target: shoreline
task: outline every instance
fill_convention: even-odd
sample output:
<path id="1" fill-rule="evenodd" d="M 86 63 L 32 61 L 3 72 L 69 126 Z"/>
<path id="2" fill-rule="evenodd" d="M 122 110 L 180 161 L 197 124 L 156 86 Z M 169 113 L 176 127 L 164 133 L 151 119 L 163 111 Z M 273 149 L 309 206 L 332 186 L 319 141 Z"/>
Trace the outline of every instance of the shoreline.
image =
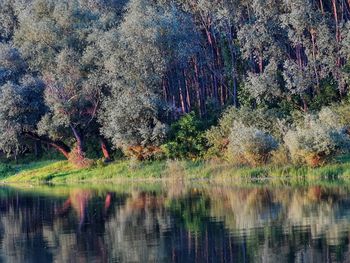
<path id="1" fill-rule="evenodd" d="M 4 167 L 0 172 L 0 184 L 21 183 L 82 183 L 86 182 L 91 183 L 103 183 L 129 181 L 146 182 L 154 181 L 175 180 L 206 181 L 219 182 L 254 181 L 260 182 L 269 180 L 292 181 L 339 180 L 350 181 L 350 162 L 339 163 L 335 163 L 316 168 L 311 168 L 304 166 L 293 166 L 291 165 L 282 167 L 276 166 L 246 167 L 238 167 L 228 163 L 223 162 L 205 161 L 159 161 L 135 163 L 127 160 L 121 161 L 116 161 L 109 164 L 80 169 L 73 166 L 66 161 L 40 161 L 17 165 L 3 165 Z"/>

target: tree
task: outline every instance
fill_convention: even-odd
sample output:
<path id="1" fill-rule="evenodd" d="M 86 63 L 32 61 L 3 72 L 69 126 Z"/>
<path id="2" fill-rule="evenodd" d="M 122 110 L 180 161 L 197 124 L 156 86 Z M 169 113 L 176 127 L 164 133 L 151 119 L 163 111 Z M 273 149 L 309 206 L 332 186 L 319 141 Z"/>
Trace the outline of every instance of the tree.
<path id="1" fill-rule="evenodd" d="M 287 5 L 287 13 L 280 16 L 283 27 L 287 29 L 292 51 L 284 63 L 284 71 L 283 75 L 285 79 L 288 92 L 292 95 L 296 95 L 301 98 L 303 111 L 308 111 L 307 98 L 321 92 L 320 87 L 321 80 L 333 73 L 336 65 L 337 50 L 337 45 L 332 38 L 332 32 L 329 27 L 326 18 L 322 15 L 321 11 L 316 9 L 311 1 L 292 0 Z M 336 80 L 338 77 L 333 74 Z"/>
<path id="2" fill-rule="evenodd" d="M 237 34 L 238 40 L 240 41 L 243 55 L 244 58 L 253 63 L 251 66 L 255 73 L 263 73 L 265 64 L 269 62 L 272 58 L 277 61 L 282 59 L 284 43 L 282 42 L 285 40 L 284 33 L 278 22 L 278 1 L 273 0 L 267 1 L 253 0 L 251 6 L 247 9 L 252 9 L 246 22 L 240 29 Z"/>
<path id="3" fill-rule="evenodd" d="M 42 80 L 30 72 L 25 62 L 17 49 L 5 44 L 0 44 L 0 124 L 0 147 L 5 153 L 17 155 L 22 150 L 26 148 L 28 139 L 33 139 L 37 141 L 48 143 L 66 155 L 68 154 L 68 148 L 63 142 L 50 140 L 49 138 L 40 136 L 37 131 L 37 125 L 47 110 L 44 100 L 44 84 Z"/>
<path id="4" fill-rule="evenodd" d="M 109 52 L 105 52 L 108 56 L 105 63 L 105 68 L 110 79 L 111 93 L 110 97 L 105 100 L 101 115 L 102 131 L 105 136 L 111 139 L 115 146 L 125 149 L 137 146 L 142 147 L 159 146 L 165 137 L 167 127 L 165 123 L 167 112 L 167 107 L 161 99 L 161 93 L 160 88 L 167 63 L 166 58 L 162 56 L 166 50 L 162 49 L 170 44 L 169 40 L 174 40 L 169 34 L 168 25 L 163 20 L 170 21 L 168 10 L 156 5 L 151 5 L 143 0 L 131 0 L 129 4 L 123 22 L 118 29 L 107 33 L 105 41 L 111 43 Z"/>
<path id="5" fill-rule="evenodd" d="M 265 102 L 263 103 L 271 102 L 275 98 L 281 97 L 282 93 L 278 79 L 278 65 L 273 59 L 266 67 L 264 71 L 260 74 L 249 72 L 247 79 L 245 83 L 245 87 L 253 98 L 259 103 Z"/>
<path id="6" fill-rule="evenodd" d="M 18 18 L 19 14 L 23 11 L 28 4 L 30 4 L 31 0 L 0 0 L 0 42 L 6 43 L 12 41 L 15 31 L 18 26 Z"/>
<path id="7" fill-rule="evenodd" d="M 98 136 L 98 126 L 96 121 L 97 111 L 101 103 L 101 95 L 104 83 L 100 81 L 102 77 L 99 65 L 99 53 L 93 52 L 96 41 L 101 33 L 114 25 L 111 21 L 110 16 L 97 12 L 103 2 L 73 1 L 63 1 L 55 2 L 47 0 L 34 0 L 26 13 L 20 16 L 20 28 L 16 31 L 14 39 L 31 69 L 40 72 L 46 85 L 45 92 L 45 102 L 49 110 L 39 125 L 42 134 L 54 138 L 53 134 L 59 137 L 67 136 L 67 130 L 71 131 L 69 135 L 75 145 L 78 155 L 84 156 L 84 147 L 87 133 L 92 131 Z"/>

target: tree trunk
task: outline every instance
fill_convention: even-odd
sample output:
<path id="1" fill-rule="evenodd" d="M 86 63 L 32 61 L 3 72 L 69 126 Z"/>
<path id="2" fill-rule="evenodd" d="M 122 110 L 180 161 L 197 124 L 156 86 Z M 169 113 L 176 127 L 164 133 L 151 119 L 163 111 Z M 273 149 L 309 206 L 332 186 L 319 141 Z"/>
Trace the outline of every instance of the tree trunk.
<path id="1" fill-rule="evenodd" d="M 188 112 L 191 112 L 191 101 L 189 88 L 188 81 L 187 77 L 186 70 L 183 70 L 183 72 L 185 83 L 186 93 L 186 97 Z"/>
<path id="2" fill-rule="evenodd" d="M 238 90 L 237 79 L 235 75 L 233 78 L 233 104 L 235 108 L 238 108 Z"/>
<path id="3" fill-rule="evenodd" d="M 200 91 L 199 76 L 199 72 L 197 62 L 195 58 L 193 61 L 195 76 L 195 81 L 197 102 L 199 114 L 200 117 L 202 117 L 202 104 Z"/>
<path id="4" fill-rule="evenodd" d="M 332 2 L 333 15 L 335 20 L 336 32 L 336 41 L 339 42 L 340 42 L 340 31 L 338 18 L 338 14 L 336 0 L 332 0 L 331 2 Z"/>
<path id="5" fill-rule="evenodd" d="M 168 94 L 166 85 L 166 81 L 164 77 L 162 80 L 162 83 L 163 97 L 165 101 L 168 102 Z"/>
<path id="6" fill-rule="evenodd" d="M 320 8 L 323 15 L 326 13 L 324 11 L 323 0 L 319 0 L 320 4 Z"/>
<path id="7" fill-rule="evenodd" d="M 236 56 L 235 52 L 234 47 L 233 48 L 231 44 L 230 50 L 231 56 L 231 74 L 232 78 L 233 90 L 232 98 L 233 104 L 235 108 L 238 108 L 238 97 L 237 82 L 236 65 Z"/>
<path id="8" fill-rule="evenodd" d="M 316 41 L 315 37 L 316 31 L 313 29 L 310 30 L 310 31 L 312 42 L 312 48 L 313 62 L 313 66 L 316 79 L 317 92 L 319 95 L 320 91 L 320 83 L 318 73 L 316 62 Z"/>
<path id="9" fill-rule="evenodd" d="M 62 142 L 58 141 L 54 141 L 46 137 L 40 136 L 34 133 L 30 132 L 25 132 L 24 134 L 32 139 L 36 141 L 39 141 L 47 143 L 53 147 L 60 152 L 68 159 L 69 157 L 70 148 L 65 144 Z"/>
<path id="10" fill-rule="evenodd" d="M 37 158 L 41 158 L 42 156 L 42 146 L 41 141 L 37 140 L 36 139 L 34 143 L 34 147 L 35 157 Z"/>
<path id="11" fill-rule="evenodd" d="M 105 159 L 105 161 L 110 161 L 111 159 L 108 149 L 107 145 L 104 139 L 102 138 L 100 138 L 100 143 L 102 152 Z"/>
<path id="12" fill-rule="evenodd" d="M 305 98 L 303 97 L 302 96 L 303 108 L 304 113 L 307 113 L 308 111 L 308 106 Z"/>
<path id="13" fill-rule="evenodd" d="M 262 74 L 263 72 L 263 56 L 261 53 L 259 56 L 258 66 L 259 64 L 259 73 Z"/>
<path id="14" fill-rule="evenodd" d="M 73 125 L 70 125 L 71 128 L 73 133 L 76 140 L 76 145 L 77 151 L 80 156 L 83 156 L 84 154 L 83 139 L 82 137 L 77 130 Z"/>
<path id="15" fill-rule="evenodd" d="M 184 98 L 182 89 L 181 84 L 180 78 L 178 81 L 179 94 L 180 102 L 182 113 L 183 114 L 187 113 L 186 112 L 186 107 Z"/>

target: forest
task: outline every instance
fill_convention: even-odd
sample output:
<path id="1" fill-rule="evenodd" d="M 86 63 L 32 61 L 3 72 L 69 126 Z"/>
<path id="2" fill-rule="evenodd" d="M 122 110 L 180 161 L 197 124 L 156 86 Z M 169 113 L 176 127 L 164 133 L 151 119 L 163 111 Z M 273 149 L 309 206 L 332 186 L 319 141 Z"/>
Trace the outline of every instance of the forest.
<path id="1" fill-rule="evenodd" d="M 15 160 L 31 156 L 35 159 L 63 157 L 78 167 L 88 167 L 97 161 L 106 162 L 125 158 L 138 161 L 173 160 L 219 160 L 237 165 L 255 167 L 268 164 L 322 166 L 350 152 L 350 0 L 51 0 L 0 0 L 0 147 L 2 159 Z"/>

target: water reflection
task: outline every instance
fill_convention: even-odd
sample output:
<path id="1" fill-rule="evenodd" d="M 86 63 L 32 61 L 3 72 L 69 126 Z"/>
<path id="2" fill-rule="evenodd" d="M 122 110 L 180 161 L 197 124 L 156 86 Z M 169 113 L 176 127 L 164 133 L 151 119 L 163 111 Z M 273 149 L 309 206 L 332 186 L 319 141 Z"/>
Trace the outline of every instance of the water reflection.
<path id="1" fill-rule="evenodd" d="M 349 238 L 350 232 L 350 186 L 269 187 L 187 186 L 170 184 L 96 187 L 63 187 L 43 186 L 30 189 L 7 187 L 0 187 L 0 258 L 2 262 L 346 262 L 350 256 Z"/>

